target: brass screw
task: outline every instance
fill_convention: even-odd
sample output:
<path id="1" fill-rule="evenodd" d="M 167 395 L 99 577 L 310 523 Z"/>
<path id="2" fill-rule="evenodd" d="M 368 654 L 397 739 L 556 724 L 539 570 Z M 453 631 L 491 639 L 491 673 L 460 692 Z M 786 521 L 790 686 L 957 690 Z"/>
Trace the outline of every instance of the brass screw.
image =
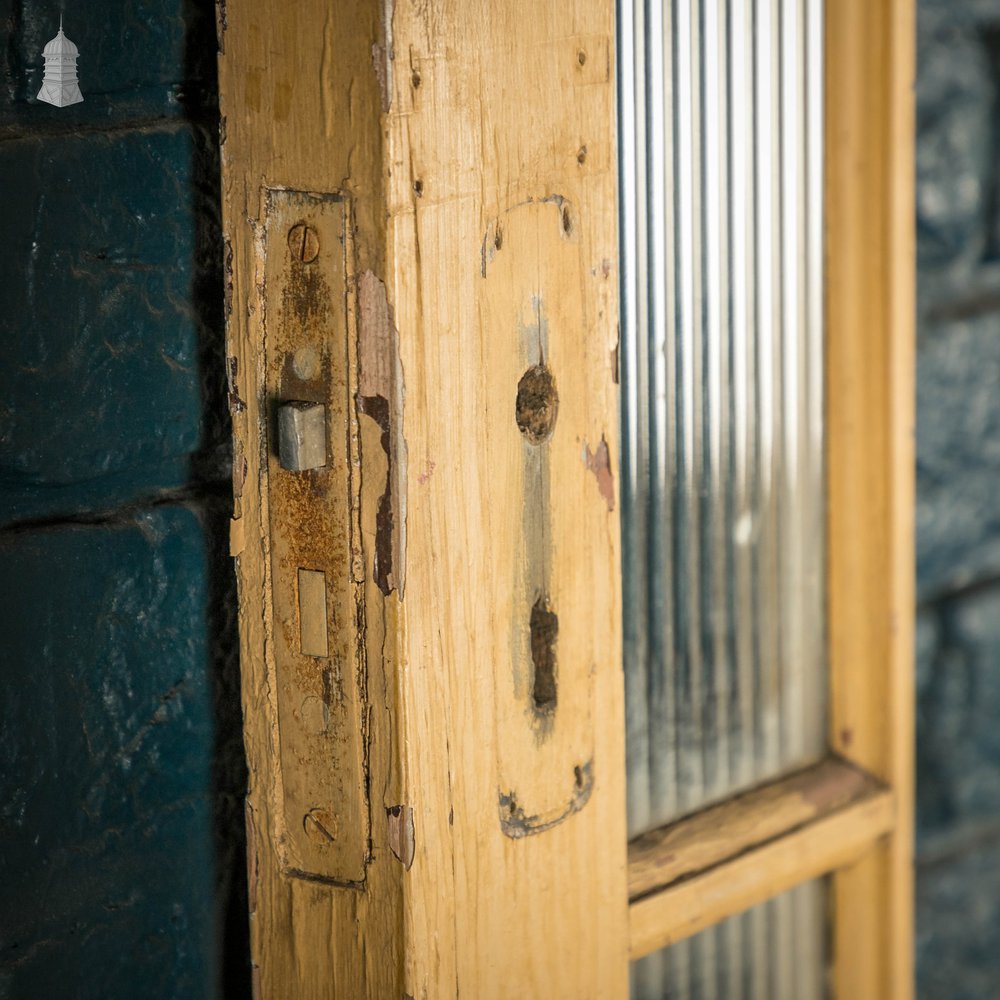
<path id="1" fill-rule="evenodd" d="M 293 259 L 307 264 L 316 260 L 319 254 L 320 245 L 317 231 L 311 226 L 300 222 L 292 226 L 288 234 L 288 243 Z"/>

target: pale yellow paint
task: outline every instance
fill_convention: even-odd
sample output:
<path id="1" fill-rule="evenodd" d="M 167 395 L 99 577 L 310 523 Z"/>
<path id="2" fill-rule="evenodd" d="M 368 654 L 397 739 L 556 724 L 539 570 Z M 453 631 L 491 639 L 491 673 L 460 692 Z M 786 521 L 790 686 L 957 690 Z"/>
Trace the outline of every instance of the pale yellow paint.
<path id="1" fill-rule="evenodd" d="M 614 149 L 613 5 L 608 0 L 411 3 L 228 0 L 220 81 L 227 138 L 223 150 L 225 229 L 232 248 L 230 352 L 235 358 L 237 451 L 247 463 L 237 491 L 243 683 L 250 785 L 252 951 L 260 996 L 271 998 L 531 997 L 623 999 L 627 993 L 627 916 L 618 516 L 613 484 L 587 464 L 604 440 L 612 473 L 617 469 L 617 293 Z M 268 470 L 261 465 L 269 301 L 263 190 L 284 188 L 342 197 L 353 225 L 345 302 L 349 371 L 358 372 L 359 275 L 384 283 L 393 348 L 393 420 L 402 419 L 402 437 L 389 445 L 370 409 L 350 417 L 361 447 L 349 472 L 359 526 L 360 614 L 371 839 L 363 886 L 338 888 L 283 873 L 279 860 L 281 774 L 296 774 L 296 761 L 280 761 L 269 587 Z M 514 418 L 516 387 L 525 363 L 523 330 L 542 319 L 547 327 L 549 363 L 561 394 L 557 427 L 546 448 L 549 503 L 529 474 L 526 446 Z M 541 719 L 530 704 L 529 599 L 543 583 L 558 617 L 556 706 Z M 387 596 L 374 583 L 374 557 L 387 478 L 395 491 L 392 550 L 406 561 Z M 484 236 L 498 219 L 511 237 L 484 269 Z M 512 791 L 525 824 L 520 838 L 504 820 L 502 797 Z M 343 586 L 326 571 L 329 594 Z M 300 776 L 322 763 L 305 759 Z"/>
<path id="2" fill-rule="evenodd" d="M 324 658 L 329 655 L 329 632 L 327 614 L 326 577 L 322 571 L 298 569 L 298 599 L 300 646 L 301 652 L 308 656 Z"/>
<path id="3" fill-rule="evenodd" d="M 892 828 L 895 809 L 892 793 L 882 791 L 823 817 L 776 840 L 764 844 L 662 890 L 634 901 L 630 908 L 630 958 L 637 959 L 693 934 L 802 883 L 859 860 Z M 837 993 L 837 998 L 873 998 L 875 994 Z"/>
<path id="4" fill-rule="evenodd" d="M 390 290 L 406 386 L 405 431 L 410 469 L 434 468 L 423 484 L 410 477 L 407 506 L 407 573 L 400 682 L 407 787 L 414 791 L 416 853 L 406 886 L 406 990 L 415 996 L 511 997 L 617 998 L 626 993 L 625 819 L 618 520 L 582 459 L 585 443 L 611 442 L 613 468 L 617 468 L 617 289 L 614 155 L 613 3 L 583 0 L 573 3 L 504 1 L 396 6 L 393 28 L 392 100 L 388 120 Z M 524 528 L 525 495 L 520 477 L 523 443 L 514 418 L 517 383 L 523 370 L 520 326 L 534 323 L 533 296 L 549 329 L 552 371 L 560 391 L 559 415 L 549 447 L 552 471 L 549 552 Z M 554 608 L 559 617 L 558 659 L 567 704 L 557 706 L 554 733 L 532 745 L 515 671 L 523 634 L 526 562 L 550 558 Z M 522 786 L 526 813 L 547 814 L 575 794 L 573 767 L 590 755 L 593 786 L 586 805 L 549 830 L 513 840 L 501 829 L 498 794 Z M 497 218 L 512 237 L 483 268 L 484 239 Z M 559 197 L 570 206 L 570 232 L 563 233 L 560 212 L 516 207 Z M 587 726 L 584 713 L 601 717 L 601 726 Z M 581 145 L 595 152 L 579 163 Z"/>
<path id="5" fill-rule="evenodd" d="M 629 895 L 633 902 L 668 887 L 681 880 L 727 864 L 734 859 L 765 844 L 776 842 L 823 818 L 880 794 L 885 790 L 867 775 L 841 760 L 830 758 L 781 780 L 757 788 L 638 838 L 629 844 Z"/>
<path id="6" fill-rule="evenodd" d="M 378 3 L 367 0 L 334 4 L 229 1 L 220 40 L 220 91 L 224 121 L 222 153 L 223 214 L 227 253 L 228 369 L 235 439 L 235 519 L 240 526 L 237 563 L 240 591 L 240 630 L 246 748 L 250 772 L 247 814 L 251 947 L 256 995 L 272 1000 L 403 996 L 403 867 L 389 849 L 386 807 L 401 803 L 399 726 L 395 710 L 397 609 L 368 578 L 362 582 L 364 688 L 369 726 L 365 764 L 371 779 L 368 810 L 371 833 L 363 889 L 338 887 L 287 874 L 282 863 L 284 815 L 271 600 L 267 430 L 262 391 L 268 380 L 265 329 L 269 304 L 265 295 L 267 191 L 283 188 L 343 196 L 357 225 L 350 269 L 384 271 L 385 219 L 380 98 L 371 65 L 371 46 L 382 36 Z M 350 517 L 359 523 L 358 566 L 371 555 L 379 481 L 386 473 L 377 434 L 362 463 L 346 469 L 345 494 L 357 499 Z M 357 371 L 355 286 L 348 280 L 337 315 L 349 355 L 341 372 Z M 293 94 L 283 121 L 274 114 L 269 97 L 290 87 Z M 288 760 L 285 781 L 300 780 L 302 793 L 309 790 L 307 770 Z M 340 433 L 371 444 L 355 414 Z M 324 114 L 337 126 L 336 140 L 325 133 Z M 337 836 L 357 836 L 351 823 L 339 825 Z M 330 586 L 345 587 L 342 569 Z M 356 747 L 360 733 L 348 734 Z"/>
<path id="7" fill-rule="evenodd" d="M 894 833 L 863 859 L 834 878 L 834 976 L 837 997 L 908 1000 L 913 991 L 912 843 L 913 839 L 914 393 L 914 144 L 913 101 L 915 29 L 914 0 L 831 0 L 826 5 L 827 426 L 829 503 L 829 621 L 831 688 L 831 743 L 834 749 L 891 785 L 895 795 Z"/>

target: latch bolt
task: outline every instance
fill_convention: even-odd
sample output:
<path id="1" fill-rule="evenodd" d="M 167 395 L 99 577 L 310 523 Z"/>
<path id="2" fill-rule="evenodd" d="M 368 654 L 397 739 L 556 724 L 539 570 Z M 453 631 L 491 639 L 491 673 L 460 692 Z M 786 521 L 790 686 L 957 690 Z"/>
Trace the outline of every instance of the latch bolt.
<path id="1" fill-rule="evenodd" d="M 278 453 L 282 467 L 291 471 L 303 471 L 325 467 L 327 463 L 326 421 L 325 406 L 321 403 L 297 401 L 290 401 L 280 405 L 278 412 Z"/>

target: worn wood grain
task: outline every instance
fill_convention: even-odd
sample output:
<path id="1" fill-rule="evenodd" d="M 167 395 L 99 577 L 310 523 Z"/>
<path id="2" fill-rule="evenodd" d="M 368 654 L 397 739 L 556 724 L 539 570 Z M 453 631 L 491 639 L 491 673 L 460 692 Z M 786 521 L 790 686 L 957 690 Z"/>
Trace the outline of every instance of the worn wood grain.
<path id="1" fill-rule="evenodd" d="M 618 441 L 614 351 L 618 337 L 614 154 L 613 7 L 608 3 L 503 2 L 396 6 L 392 106 L 388 119 L 391 288 L 406 383 L 406 436 L 410 470 L 407 509 L 407 582 L 401 671 L 407 782 L 423 806 L 415 814 L 416 854 L 408 878 L 406 980 L 415 996 L 501 996 L 622 997 L 626 988 L 625 832 L 618 524 L 584 458 L 585 445 Z M 549 450 L 551 490 L 547 504 L 526 482 L 523 436 L 515 420 L 518 381 L 547 327 L 550 352 L 544 355 L 561 393 Z M 532 735 L 533 710 L 523 696 L 525 629 L 548 563 L 551 608 L 558 614 L 557 693 L 553 730 Z M 501 796 L 522 786 L 525 816 L 566 817 L 550 828 L 515 838 L 501 826 Z M 583 808 L 566 811 L 580 779 L 592 784 Z M 573 768 L 590 763 L 589 774 L 578 779 Z"/>
<path id="2" fill-rule="evenodd" d="M 670 825 L 637 838 L 629 844 L 628 895 L 633 902 L 648 894 L 732 860 L 814 822 L 881 793 L 884 787 L 853 766 L 834 757 L 780 780 L 760 787 Z"/>
<path id="3" fill-rule="evenodd" d="M 229 372 L 235 436 L 233 550 L 238 559 L 249 795 L 252 949 L 259 994 L 266 997 L 624 996 L 627 946 L 616 468 L 613 10 L 607 2 L 384 4 L 378 0 L 230 3 L 220 13 L 224 212 L 228 248 Z M 828 8 L 828 376 L 832 745 L 895 789 L 813 817 L 732 859 L 632 906 L 632 953 L 640 954 L 833 866 L 852 863 L 836 880 L 838 994 L 906 998 L 910 963 L 912 383 L 911 3 L 847 1 Z M 281 735 L 275 693 L 267 490 L 265 189 L 337 194 L 349 205 L 353 248 L 345 305 L 349 365 L 372 390 L 348 420 L 361 448 L 351 467 L 362 594 L 357 622 L 364 655 L 371 835 L 363 885 L 337 888 L 288 875 L 279 864 Z M 517 423 L 517 379 L 529 361 L 549 366 L 560 395 L 554 432 L 544 445 L 527 443 Z M 871 837 L 896 829 L 858 863 Z M 722 850 L 698 835 L 699 851 Z"/>
<path id="4" fill-rule="evenodd" d="M 912 996 L 913 650 L 914 305 L 913 104 L 915 28 L 913 0 L 840 0 L 826 4 L 826 113 L 828 542 L 831 746 L 894 789 L 894 833 L 858 863 L 834 877 L 836 996 L 904 1000 Z"/>
<path id="5" fill-rule="evenodd" d="M 224 221 L 229 254 L 229 367 L 238 471 L 232 538 L 238 562 L 245 727 L 248 758 L 252 949 L 258 995 L 268 998 L 618 997 L 627 991 L 627 907 L 617 485 L 617 292 L 614 147 L 613 5 L 605 0 L 414 3 L 229 0 L 220 11 Z M 347 370 L 358 375 L 357 407 L 341 431 L 360 443 L 348 469 L 357 531 L 352 553 L 362 581 L 355 628 L 363 650 L 365 719 L 362 737 L 370 800 L 371 833 L 363 882 L 354 886 L 325 885 L 284 872 L 280 863 L 282 769 L 304 780 L 322 760 L 281 761 L 271 597 L 265 360 L 269 334 L 266 189 L 338 195 L 348 211 Z M 548 365 L 560 394 L 554 430 L 544 443 L 527 442 L 517 422 L 518 383 L 528 362 Z"/>
<path id="6" fill-rule="evenodd" d="M 247 805 L 252 960 L 256 993 L 264 998 L 402 996 L 403 867 L 388 848 L 387 806 L 401 802 L 399 738 L 396 734 L 394 654 L 397 608 L 381 594 L 370 573 L 362 583 L 365 718 L 370 721 L 369 740 L 363 749 L 372 792 L 368 803 L 371 831 L 362 889 L 325 885 L 286 873 L 281 864 L 282 783 L 278 765 L 281 750 L 271 590 L 268 491 L 267 307 L 266 270 L 267 190 L 283 189 L 340 196 L 353 221 L 354 244 L 348 269 L 384 272 L 383 177 L 380 92 L 371 64 L 372 47 L 383 37 L 378 4 L 365 0 L 324 7 L 318 4 L 232 3 L 220 8 L 220 91 L 223 119 L 223 212 L 227 251 L 228 368 L 236 453 L 234 536 L 237 540 L 245 740 L 251 777 Z M 363 483 L 350 485 L 360 529 L 358 558 L 371 562 L 379 491 L 375 481 L 386 472 L 377 447 L 369 450 Z M 349 350 L 356 340 L 356 288 L 347 281 L 341 306 Z M 305 787 L 307 768 L 288 767 L 289 781 Z M 361 434 L 360 417 L 347 416 L 358 428 L 339 427 L 342 439 Z M 356 350 L 341 373 L 356 370 Z M 337 834 L 348 838 L 357 833 L 349 826 Z M 360 476 L 361 468 L 350 467 L 349 476 Z"/>

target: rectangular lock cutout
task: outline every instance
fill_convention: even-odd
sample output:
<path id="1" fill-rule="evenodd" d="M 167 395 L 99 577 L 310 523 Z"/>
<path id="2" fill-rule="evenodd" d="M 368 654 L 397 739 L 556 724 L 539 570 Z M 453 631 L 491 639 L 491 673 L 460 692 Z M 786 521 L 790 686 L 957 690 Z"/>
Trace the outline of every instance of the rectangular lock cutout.
<path id="1" fill-rule="evenodd" d="M 298 569 L 298 593 L 300 636 L 300 650 L 303 655 L 326 658 L 329 654 L 327 615 L 326 578 L 322 571 Z"/>

